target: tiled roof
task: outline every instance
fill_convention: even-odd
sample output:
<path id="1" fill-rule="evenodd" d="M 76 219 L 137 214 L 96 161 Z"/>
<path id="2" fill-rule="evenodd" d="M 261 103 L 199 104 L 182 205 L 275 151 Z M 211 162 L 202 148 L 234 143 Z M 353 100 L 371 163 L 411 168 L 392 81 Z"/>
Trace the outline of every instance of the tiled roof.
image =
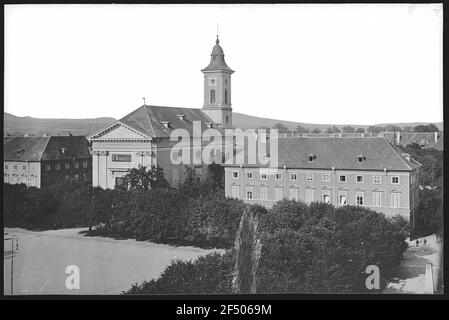
<path id="1" fill-rule="evenodd" d="M 421 165 L 413 159 L 407 160 L 404 154 L 396 147 L 382 137 L 347 138 L 331 137 L 315 137 L 293 138 L 278 138 L 278 167 L 313 169 L 329 169 L 333 168 L 343 170 L 384 170 L 411 171 Z M 363 155 L 364 160 L 361 164 L 357 160 L 358 155 Z M 312 154 L 316 156 L 314 161 L 310 162 L 308 157 Z M 245 166 L 250 166 L 247 161 L 247 155 L 245 155 Z M 238 164 L 228 166 L 240 166 Z"/>
<path id="2" fill-rule="evenodd" d="M 46 137 L 4 137 L 4 161 L 34 161 L 51 160 L 64 159 L 83 158 L 87 158 L 91 157 L 89 150 L 89 144 L 85 137 L 81 136 L 50 136 Z"/>
<path id="3" fill-rule="evenodd" d="M 153 106 L 144 105 L 134 111 L 121 119 L 119 121 L 133 128 L 154 138 L 169 137 L 172 131 L 176 129 L 185 129 L 191 136 L 193 133 L 193 121 L 200 121 L 202 132 L 208 128 L 206 124 L 214 122 L 200 109 Z M 164 122 L 168 122 L 168 129 L 164 123 Z"/>

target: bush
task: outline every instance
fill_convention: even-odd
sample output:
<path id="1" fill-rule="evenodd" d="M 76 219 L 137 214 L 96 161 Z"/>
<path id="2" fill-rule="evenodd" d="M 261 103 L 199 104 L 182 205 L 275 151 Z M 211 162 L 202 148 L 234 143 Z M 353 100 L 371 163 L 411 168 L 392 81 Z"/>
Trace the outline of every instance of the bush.
<path id="1" fill-rule="evenodd" d="M 186 210 L 187 218 L 186 233 L 185 240 L 193 244 L 208 244 L 208 246 L 230 247 L 234 242 L 240 219 L 246 204 L 242 201 L 237 199 L 224 197 L 220 192 L 216 193 L 210 193 L 209 195 L 191 199 L 188 202 Z"/>
<path id="2" fill-rule="evenodd" d="M 194 262 L 190 261 L 175 260 L 166 268 L 157 280 L 146 281 L 140 284 L 134 284 L 128 291 L 122 292 L 125 294 L 227 294 L 231 293 L 231 283 L 232 279 L 231 272 L 234 263 L 232 254 L 229 252 L 222 256 L 217 253 L 211 254 L 197 258 Z"/>

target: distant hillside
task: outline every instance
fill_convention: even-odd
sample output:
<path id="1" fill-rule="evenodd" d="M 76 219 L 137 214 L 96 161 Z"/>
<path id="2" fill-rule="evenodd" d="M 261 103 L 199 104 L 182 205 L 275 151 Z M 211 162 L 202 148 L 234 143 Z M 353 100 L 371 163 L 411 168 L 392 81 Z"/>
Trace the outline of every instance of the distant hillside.
<path id="1" fill-rule="evenodd" d="M 286 125 L 289 129 L 293 129 L 299 125 L 309 129 L 318 128 L 323 131 L 334 124 L 314 124 L 289 121 L 258 117 L 253 116 L 235 112 L 233 112 L 233 126 L 238 127 L 243 129 L 252 128 L 257 128 L 266 127 L 271 128 L 274 124 L 279 123 Z M 379 124 L 375 126 L 396 125 L 400 127 L 408 126 L 408 125 L 413 127 L 422 124 L 426 125 L 431 123 L 423 122 L 416 122 L 412 123 L 397 123 Z M 365 129 L 371 125 L 355 124 L 351 124 L 349 125 L 356 128 L 360 127 Z M 443 123 L 433 123 L 440 129 L 438 130 L 443 130 Z M 346 124 L 344 125 L 334 125 L 337 127 L 341 128 L 348 125 Z"/>
<path id="2" fill-rule="evenodd" d="M 36 136 L 45 134 L 52 135 L 66 135 L 70 132 L 74 135 L 88 135 L 96 130 L 113 123 L 117 120 L 113 118 L 106 117 L 90 119 L 46 119 L 27 117 L 18 117 L 5 112 L 4 115 L 4 135 L 22 135 L 27 134 Z M 318 128 L 323 131 L 334 124 L 314 124 L 272 119 L 253 116 L 234 112 L 233 115 L 233 126 L 244 129 L 251 128 L 256 128 L 266 127 L 270 128 L 277 123 L 281 123 L 285 125 L 290 129 L 294 129 L 299 125 L 309 129 Z M 421 124 L 430 124 L 422 122 L 417 122 L 413 123 L 388 123 L 403 127 L 408 125 L 413 126 Z M 349 124 L 356 128 L 367 128 L 368 125 Z M 443 123 L 434 123 L 441 130 L 443 130 Z M 340 128 L 346 125 L 335 125 Z M 379 126 L 384 126 L 389 124 L 379 124 Z"/>
<path id="3" fill-rule="evenodd" d="M 69 132 L 74 135 L 81 135 L 85 136 L 96 130 L 113 123 L 117 120 L 106 117 L 90 119 L 46 119 L 27 117 L 18 117 L 5 112 L 4 115 L 4 135 L 22 135 L 26 134 L 31 135 L 40 136 L 44 134 L 53 135 L 68 135 Z"/>

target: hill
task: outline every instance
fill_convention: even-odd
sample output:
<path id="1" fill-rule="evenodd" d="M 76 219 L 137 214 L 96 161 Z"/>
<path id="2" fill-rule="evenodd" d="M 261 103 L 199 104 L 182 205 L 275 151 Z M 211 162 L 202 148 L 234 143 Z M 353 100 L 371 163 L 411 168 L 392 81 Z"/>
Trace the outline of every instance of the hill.
<path id="1" fill-rule="evenodd" d="M 81 135 L 85 136 L 102 127 L 106 126 L 115 122 L 114 118 L 105 117 L 89 119 L 50 119 L 26 117 L 18 117 L 5 112 L 4 115 L 4 135 L 22 135 L 27 134 L 31 136 L 40 136 L 44 134 L 53 135 L 67 135 L 70 133 L 74 135 Z"/>
<path id="2" fill-rule="evenodd" d="M 113 118 L 107 117 L 88 119 L 49 119 L 26 117 L 18 117 L 5 112 L 4 115 L 4 135 L 22 135 L 27 134 L 36 136 L 45 134 L 52 135 L 66 135 L 70 132 L 74 135 L 82 135 L 86 136 L 96 130 L 113 123 L 117 120 Z M 323 131 L 334 124 L 314 124 L 274 119 L 253 116 L 235 112 L 233 114 L 233 126 L 244 129 L 251 128 L 260 128 L 265 127 L 270 128 L 279 123 L 286 125 L 289 129 L 293 129 L 300 125 L 308 129 L 318 128 Z M 421 124 L 430 124 L 422 122 L 415 122 L 413 123 L 398 123 L 380 124 L 377 126 L 394 125 L 402 127 L 409 125 L 414 126 Z M 349 125 L 357 128 L 361 127 L 366 129 L 369 125 L 351 124 Z M 443 130 L 443 123 L 434 123 L 441 130 Z M 340 128 L 347 125 L 334 125 Z"/>
<path id="3" fill-rule="evenodd" d="M 293 129 L 299 125 L 300 125 L 308 129 L 318 128 L 322 131 L 335 124 L 314 124 L 298 122 L 265 118 L 253 116 L 235 112 L 233 112 L 233 126 L 238 127 L 243 129 L 252 128 L 257 128 L 266 127 L 271 128 L 274 124 L 279 123 L 286 125 L 289 129 Z M 423 122 L 414 122 L 412 123 L 389 123 L 379 124 L 375 126 L 379 126 L 396 125 L 400 127 L 409 126 L 413 127 L 421 124 L 426 125 L 431 123 Z M 361 127 L 365 129 L 371 125 L 353 124 L 349 124 L 351 126 L 357 128 Z M 440 129 L 438 130 L 443 130 L 443 123 L 442 122 L 438 123 L 433 123 Z M 347 123 L 343 125 L 334 125 L 337 127 L 341 128 L 348 125 Z"/>

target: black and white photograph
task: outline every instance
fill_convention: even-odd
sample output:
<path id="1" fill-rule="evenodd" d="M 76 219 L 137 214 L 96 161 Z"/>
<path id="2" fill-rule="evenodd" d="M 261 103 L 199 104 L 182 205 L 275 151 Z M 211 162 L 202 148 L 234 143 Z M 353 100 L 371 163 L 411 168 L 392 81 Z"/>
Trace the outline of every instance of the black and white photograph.
<path id="1" fill-rule="evenodd" d="M 361 296 L 444 296 L 443 222 L 443 3 L 355 4 L 8 4 L 4 5 L 3 222 L 4 228 L 3 297 L 114 296 L 125 298 L 164 296 L 310 295 Z M 261 304 L 216 310 L 179 304 L 174 314 L 208 317 L 217 312 L 264 315 L 274 312 L 268 300 Z"/>

